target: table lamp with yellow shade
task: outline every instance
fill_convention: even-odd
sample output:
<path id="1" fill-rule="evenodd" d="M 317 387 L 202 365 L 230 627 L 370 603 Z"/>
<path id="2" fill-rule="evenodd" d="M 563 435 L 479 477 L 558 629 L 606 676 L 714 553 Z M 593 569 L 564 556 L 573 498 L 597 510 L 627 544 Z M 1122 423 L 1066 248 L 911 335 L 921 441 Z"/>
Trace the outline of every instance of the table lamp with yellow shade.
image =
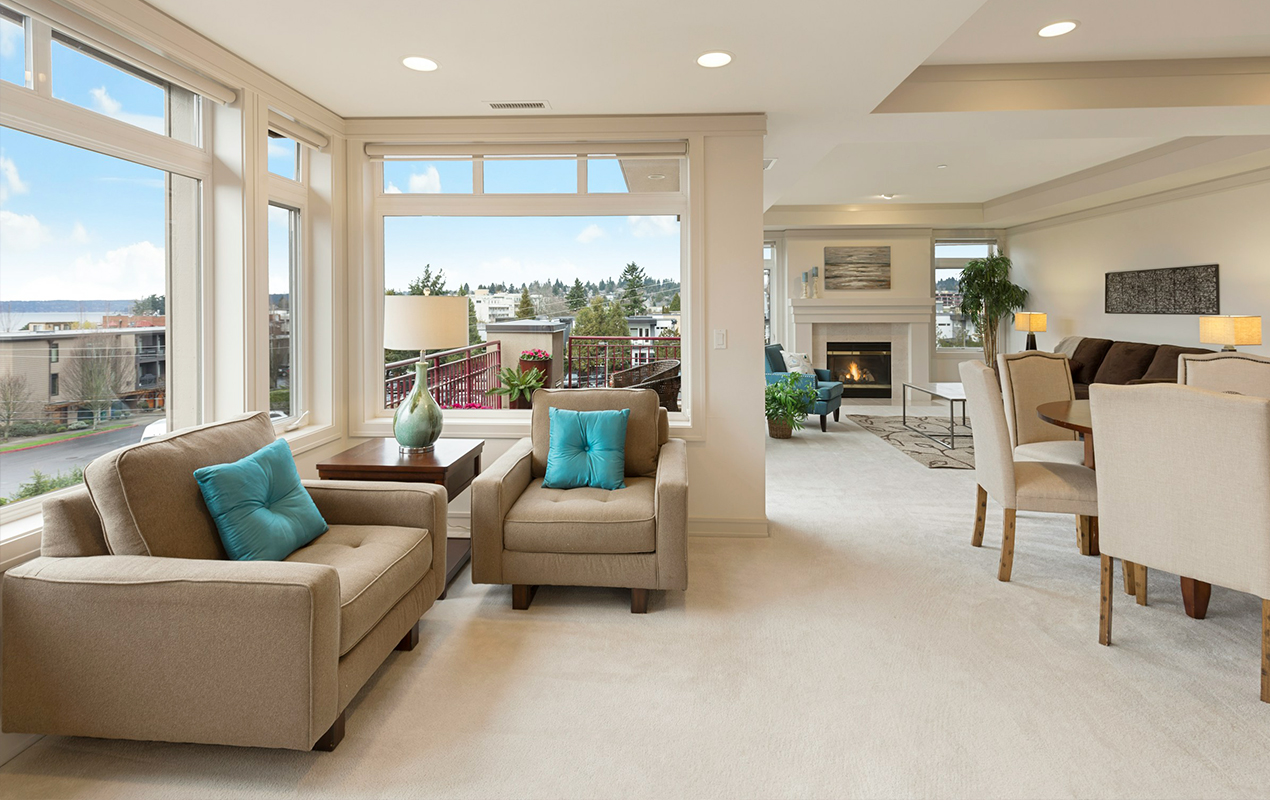
<path id="1" fill-rule="evenodd" d="M 423 351 L 464 347 L 468 345 L 468 298 L 464 296 L 390 295 L 384 297 L 384 348 L 421 351 L 413 387 L 396 409 L 393 425 L 393 431 L 401 452 L 405 454 L 431 452 L 442 428 L 442 412 L 427 388 L 427 367 Z"/>
<path id="2" fill-rule="evenodd" d="M 1261 344 L 1261 316 L 1237 316 L 1226 315 L 1222 316 L 1200 316 L 1200 343 L 1223 345 L 1223 352 L 1234 352 L 1236 346 L 1256 346 Z"/>
<path id="3" fill-rule="evenodd" d="M 1035 312 L 1015 312 L 1015 330 L 1027 332 L 1027 337 L 1025 350 L 1037 350 L 1035 332 L 1045 332 L 1047 328 L 1047 313 Z"/>

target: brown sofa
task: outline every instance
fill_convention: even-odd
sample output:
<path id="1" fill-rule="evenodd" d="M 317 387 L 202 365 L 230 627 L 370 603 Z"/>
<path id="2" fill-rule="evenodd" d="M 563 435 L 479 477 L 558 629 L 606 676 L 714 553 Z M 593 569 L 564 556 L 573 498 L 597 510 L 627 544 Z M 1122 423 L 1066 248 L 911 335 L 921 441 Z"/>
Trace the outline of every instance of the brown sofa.
<path id="1" fill-rule="evenodd" d="M 274 440 L 273 426 L 265 413 L 190 429 L 103 455 L 85 470 L 87 487 L 44 503 L 41 556 L 7 571 L 3 583 L 3 731 L 14 732 L 299 749 L 332 749 L 343 735 L 345 708 L 393 649 L 410 649 L 418 641 L 418 620 L 444 589 L 447 501 L 443 486 L 373 482 L 305 481 L 305 485 L 329 526 L 328 531 L 281 562 L 228 560 L 192 473 L 198 467 L 238 460 Z"/>
<path id="2" fill-rule="evenodd" d="M 1078 399 L 1088 399 L 1089 385 L 1094 383 L 1120 385 L 1133 385 L 1145 383 L 1177 383 L 1179 356 L 1187 353 L 1198 354 L 1214 352 L 1207 349 L 1165 344 L 1161 345 L 1118 341 L 1088 337 L 1070 336 L 1060 341 L 1054 352 L 1067 354 L 1070 363 L 1075 394 Z"/>

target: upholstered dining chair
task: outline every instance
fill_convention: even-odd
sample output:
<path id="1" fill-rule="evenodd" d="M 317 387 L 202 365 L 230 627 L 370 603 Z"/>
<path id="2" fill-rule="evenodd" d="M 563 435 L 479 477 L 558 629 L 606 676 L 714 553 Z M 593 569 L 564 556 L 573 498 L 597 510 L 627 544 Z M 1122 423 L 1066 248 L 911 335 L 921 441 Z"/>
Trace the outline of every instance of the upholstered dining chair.
<path id="1" fill-rule="evenodd" d="M 1270 397 L 1270 358 L 1236 352 L 1221 352 L 1200 354 L 1183 354 L 1179 356 L 1178 375 L 1178 384 L 1225 393 L 1232 393 L 1257 397 Z"/>
<path id="2" fill-rule="evenodd" d="M 1063 462 L 1046 462 L 1015 459 L 1001 393 L 993 370 L 980 361 L 966 361 L 959 366 L 970 417 L 975 454 L 977 489 L 976 514 L 972 545 L 977 547 L 982 545 L 988 496 L 1004 507 L 1003 537 L 998 575 L 1000 581 L 1009 581 L 1011 576 L 1015 533 L 1016 510 L 1080 515 L 1094 517 L 1098 515 L 1098 500 L 1094 471 L 1082 465 Z"/>
<path id="3" fill-rule="evenodd" d="M 1066 354 L 1039 351 L 997 355 L 1008 432 L 1015 459 L 1022 460 L 1084 464 L 1084 447 L 1076 432 L 1046 422 L 1038 417 L 1036 408 L 1043 403 L 1075 400 L 1075 395 L 1070 368 Z"/>
<path id="4" fill-rule="evenodd" d="M 1261 700 L 1270 703 L 1270 399 L 1224 394 L 1186 386 L 1164 384 L 1130 387 L 1099 385 L 1091 386 L 1091 412 L 1097 435 L 1098 461 L 1097 480 L 1101 518 L 1101 578 L 1099 643 L 1111 644 L 1113 565 L 1116 558 L 1255 595 L 1262 599 Z"/>

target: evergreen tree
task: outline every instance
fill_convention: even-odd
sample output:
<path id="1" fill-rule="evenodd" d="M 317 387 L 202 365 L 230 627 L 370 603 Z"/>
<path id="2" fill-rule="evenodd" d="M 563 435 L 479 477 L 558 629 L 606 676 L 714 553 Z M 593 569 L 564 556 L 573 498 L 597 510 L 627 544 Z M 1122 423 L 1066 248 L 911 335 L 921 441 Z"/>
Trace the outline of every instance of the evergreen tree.
<path id="1" fill-rule="evenodd" d="M 524 285 L 517 307 L 517 319 L 529 319 L 535 317 L 537 313 L 532 299 L 529 292 L 528 284 Z"/>
<path id="2" fill-rule="evenodd" d="M 552 294 L 558 296 L 564 293 L 564 284 L 557 278 L 552 285 Z"/>
<path id="3" fill-rule="evenodd" d="M 445 287 L 446 282 L 443 270 L 437 270 L 435 275 L 428 263 L 420 276 L 409 283 L 405 294 L 412 295 L 443 295 L 447 294 Z"/>
<path id="4" fill-rule="evenodd" d="M 602 297 L 597 296 L 591 299 L 590 304 L 578 311 L 572 330 L 574 336 L 612 336 L 624 337 L 629 335 L 629 328 L 620 303 L 607 301 Z"/>
<path id="5" fill-rule="evenodd" d="M 150 296 L 134 301 L 131 313 L 136 316 L 151 316 L 149 315 L 162 316 L 165 312 L 165 296 L 155 294 L 151 294 Z"/>
<path id="6" fill-rule="evenodd" d="M 668 308 L 668 313 L 681 312 L 681 300 L 679 292 L 675 292 L 670 301 Z"/>
<path id="7" fill-rule="evenodd" d="M 632 262 L 626 265 L 621 277 L 621 283 L 626 287 L 620 299 L 627 316 L 636 316 L 646 314 L 648 309 L 644 299 L 644 287 L 645 273 L 636 263 Z"/>
<path id="8" fill-rule="evenodd" d="M 580 280 L 575 278 L 575 282 L 568 292 L 566 298 L 569 310 L 576 312 L 585 306 L 587 302 L 587 292 Z"/>
<path id="9" fill-rule="evenodd" d="M 469 345 L 479 344 L 482 340 L 478 328 L 478 321 L 474 301 L 469 297 L 468 304 L 469 308 L 468 319 L 468 331 Z"/>

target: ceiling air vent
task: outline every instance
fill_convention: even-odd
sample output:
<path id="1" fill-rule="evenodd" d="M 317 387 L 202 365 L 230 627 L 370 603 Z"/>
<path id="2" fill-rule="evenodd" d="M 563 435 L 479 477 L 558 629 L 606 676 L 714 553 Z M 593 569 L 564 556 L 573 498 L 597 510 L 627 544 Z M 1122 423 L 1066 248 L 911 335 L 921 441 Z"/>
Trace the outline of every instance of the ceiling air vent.
<path id="1" fill-rule="evenodd" d="M 545 101 L 485 101 L 485 103 L 490 109 L 495 110 L 525 111 L 530 110 L 546 110 L 550 109 L 549 103 Z"/>

